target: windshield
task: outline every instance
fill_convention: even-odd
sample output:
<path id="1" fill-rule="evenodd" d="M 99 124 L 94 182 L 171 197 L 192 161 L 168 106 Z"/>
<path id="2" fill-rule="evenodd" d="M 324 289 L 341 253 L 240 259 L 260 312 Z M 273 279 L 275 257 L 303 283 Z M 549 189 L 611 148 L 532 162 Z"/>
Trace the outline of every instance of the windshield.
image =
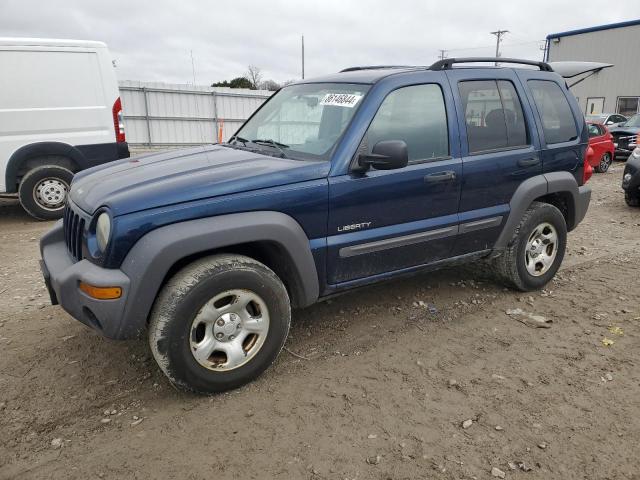
<path id="1" fill-rule="evenodd" d="M 334 147 L 346 128 L 369 88 L 369 85 L 347 84 L 323 84 L 299 84 L 285 87 L 277 93 L 229 140 L 233 146 L 255 147 L 267 150 L 271 153 L 286 158 L 328 160 Z"/>
<path id="2" fill-rule="evenodd" d="M 624 124 L 625 127 L 640 127 L 640 115 L 637 114 L 633 116 L 626 122 Z"/>

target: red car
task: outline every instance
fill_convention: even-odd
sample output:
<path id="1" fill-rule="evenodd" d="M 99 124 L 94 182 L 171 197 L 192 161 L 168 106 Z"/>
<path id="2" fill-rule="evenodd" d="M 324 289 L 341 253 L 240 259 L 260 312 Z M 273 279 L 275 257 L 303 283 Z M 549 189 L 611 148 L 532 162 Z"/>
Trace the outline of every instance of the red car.
<path id="1" fill-rule="evenodd" d="M 606 172 L 609 168 L 613 160 L 615 148 L 612 135 L 604 125 L 592 122 L 587 122 L 589 137 L 589 145 L 593 150 L 593 155 L 588 156 L 589 163 L 597 172 L 602 173 Z"/>

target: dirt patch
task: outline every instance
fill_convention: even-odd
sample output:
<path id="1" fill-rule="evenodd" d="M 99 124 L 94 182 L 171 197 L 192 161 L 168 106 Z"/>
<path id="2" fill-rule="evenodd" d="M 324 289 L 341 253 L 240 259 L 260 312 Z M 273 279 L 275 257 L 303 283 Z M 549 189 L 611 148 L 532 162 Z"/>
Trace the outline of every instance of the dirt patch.
<path id="1" fill-rule="evenodd" d="M 608 174 L 594 175 L 592 205 L 584 223 L 571 235 L 563 269 L 545 291 L 528 294 L 512 292 L 486 278 L 480 266 L 441 271 L 363 289 L 295 313 L 291 332 L 286 351 L 260 380 L 240 390 L 206 399 L 173 391 L 153 362 L 146 343 L 106 341 L 49 303 L 38 269 L 38 239 L 51 225 L 32 221 L 9 201 L 0 208 L 0 433 L 0 478 L 307 478 L 311 479 L 420 478 L 464 479 L 491 478 L 494 467 L 510 478 L 581 478 L 638 479 L 640 432 L 640 354 L 638 350 L 640 326 L 638 267 L 640 260 L 640 211 L 627 208 L 618 185 L 623 167 L 617 163 Z M 505 312 L 516 309 L 551 320 L 551 328 L 532 328 Z"/>

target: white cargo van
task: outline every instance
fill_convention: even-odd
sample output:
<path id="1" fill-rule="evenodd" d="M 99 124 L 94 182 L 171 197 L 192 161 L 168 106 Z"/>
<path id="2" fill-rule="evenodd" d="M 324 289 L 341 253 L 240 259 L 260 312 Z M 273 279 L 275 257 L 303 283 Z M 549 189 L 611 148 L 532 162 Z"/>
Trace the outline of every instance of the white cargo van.
<path id="1" fill-rule="evenodd" d="M 129 156 L 121 117 L 121 106 L 115 69 L 106 45 L 102 42 L 66 40 L 14 38 L 0 38 L 0 193 L 8 194 L 17 193 L 22 206 L 33 216 L 40 219 L 53 219 L 61 217 L 70 183 L 75 172 L 100 164 Z"/>

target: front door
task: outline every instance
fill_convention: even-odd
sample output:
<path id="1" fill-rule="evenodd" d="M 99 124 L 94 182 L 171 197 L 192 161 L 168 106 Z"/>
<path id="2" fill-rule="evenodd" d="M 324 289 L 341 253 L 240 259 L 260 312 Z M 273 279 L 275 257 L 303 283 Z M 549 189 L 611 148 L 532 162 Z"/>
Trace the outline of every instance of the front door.
<path id="1" fill-rule="evenodd" d="M 364 172 L 351 171 L 329 179 L 329 229 L 327 266 L 329 285 L 359 280 L 432 262 L 449 256 L 453 239 L 457 232 L 457 213 L 462 171 L 456 143 L 450 142 L 450 132 L 455 131 L 455 116 L 450 89 L 443 75 L 435 72 L 424 72 L 425 83 L 397 88 L 385 96 L 357 151 L 370 153 L 376 143 L 386 140 L 403 140 L 408 146 L 409 164 L 403 168 L 387 171 L 371 169 Z M 426 84 L 428 78 L 435 79 Z"/>

